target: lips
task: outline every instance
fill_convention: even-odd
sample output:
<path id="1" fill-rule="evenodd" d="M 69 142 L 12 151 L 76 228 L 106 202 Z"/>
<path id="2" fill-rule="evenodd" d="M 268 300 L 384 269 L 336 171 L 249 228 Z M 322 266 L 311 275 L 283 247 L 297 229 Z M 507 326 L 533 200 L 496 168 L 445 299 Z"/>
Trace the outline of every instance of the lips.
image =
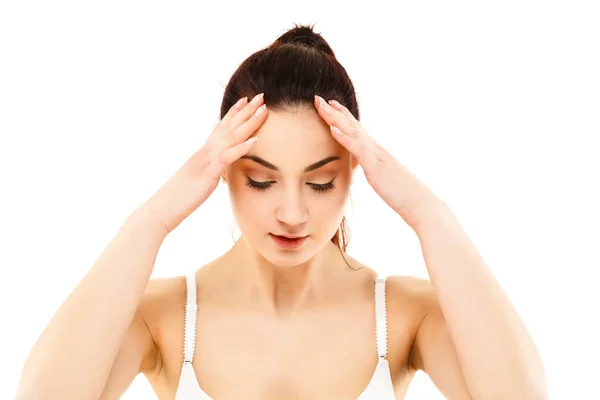
<path id="1" fill-rule="evenodd" d="M 305 241 L 308 236 L 298 236 L 276 235 L 271 233 L 270 235 L 279 247 L 287 249 L 291 249 L 299 247 Z"/>

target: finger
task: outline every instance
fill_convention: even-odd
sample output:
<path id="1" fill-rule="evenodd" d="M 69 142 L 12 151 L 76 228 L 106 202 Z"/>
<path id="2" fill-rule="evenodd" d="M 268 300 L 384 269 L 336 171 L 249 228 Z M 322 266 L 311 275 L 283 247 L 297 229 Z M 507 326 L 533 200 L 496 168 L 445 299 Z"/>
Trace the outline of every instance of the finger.
<path id="1" fill-rule="evenodd" d="M 227 145 L 230 147 L 237 144 L 241 143 L 249 138 L 264 122 L 268 114 L 268 110 L 265 103 L 256 110 L 256 111 L 248 120 L 244 122 L 234 130 L 227 134 Z"/>
<path id="2" fill-rule="evenodd" d="M 232 106 L 221 120 L 222 123 L 227 124 L 235 114 L 237 114 L 248 102 L 248 97 L 246 96 L 240 99 Z"/>
<path id="3" fill-rule="evenodd" d="M 339 111 L 352 121 L 354 121 L 358 122 L 354 116 L 347 108 L 337 101 L 335 100 L 329 100 L 329 104 L 335 109 Z"/>
<path id="4" fill-rule="evenodd" d="M 330 126 L 333 125 L 339 128 L 347 135 L 357 138 L 360 136 L 360 124 L 354 122 L 341 112 L 335 109 L 322 98 L 319 96 L 315 96 L 315 105 L 319 114 Z"/>
<path id="5" fill-rule="evenodd" d="M 261 93 L 254 96 L 252 100 L 234 115 L 232 116 L 227 125 L 230 131 L 235 129 L 251 117 L 256 111 L 264 102 L 264 93 Z"/>
<path id="6" fill-rule="evenodd" d="M 248 153 L 253 146 L 257 143 L 258 137 L 255 136 L 237 145 L 222 151 L 219 158 L 221 163 L 224 165 L 228 165 L 234 162 L 244 155 Z"/>
<path id="7" fill-rule="evenodd" d="M 354 156 L 363 167 L 366 165 L 375 161 L 374 154 L 375 154 L 372 142 L 367 140 L 363 140 L 359 138 L 353 138 L 346 134 L 337 127 L 333 125 L 330 128 L 333 137 Z"/>
<path id="8" fill-rule="evenodd" d="M 215 129 L 214 134 L 210 140 L 214 140 L 221 149 L 224 147 L 226 148 L 240 143 L 248 138 L 251 134 L 243 135 L 233 132 L 248 120 L 252 120 L 252 115 L 257 112 L 263 102 L 263 92 L 253 97 L 251 102 L 245 105 L 228 120 L 223 120 L 220 124 L 219 129 Z"/>

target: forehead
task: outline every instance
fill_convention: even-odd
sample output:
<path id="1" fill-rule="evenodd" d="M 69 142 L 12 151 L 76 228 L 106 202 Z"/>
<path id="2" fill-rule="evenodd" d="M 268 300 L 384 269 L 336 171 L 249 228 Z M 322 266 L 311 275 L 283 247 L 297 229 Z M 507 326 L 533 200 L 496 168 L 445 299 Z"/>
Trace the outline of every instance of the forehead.
<path id="1" fill-rule="evenodd" d="M 291 165 L 295 167 L 300 163 L 304 167 L 311 163 L 332 155 L 342 156 L 345 149 L 332 137 L 329 126 L 314 109 L 310 108 L 290 112 L 270 110 L 266 120 L 253 136 L 258 136 L 258 142 L 249 154 L 258 156 L 277 165 Z"/>

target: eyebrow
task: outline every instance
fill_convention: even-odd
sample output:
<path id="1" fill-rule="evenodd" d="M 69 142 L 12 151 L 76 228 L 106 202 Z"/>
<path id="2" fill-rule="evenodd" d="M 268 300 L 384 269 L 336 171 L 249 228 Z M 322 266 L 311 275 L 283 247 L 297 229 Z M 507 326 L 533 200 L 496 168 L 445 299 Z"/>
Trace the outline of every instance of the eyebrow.
<path id="1" fill-rule="evenodd" d="M 341 158 L 337 156 L 331 156 L 310 165 L 305 168 L 303 172 L 309 172 L 317 169 L 333 161 L 339 160 Z M 249 155 L 245 155 L 240 158 L 244 159 L 248 159 L 253 161 L 265 167 L 275 171 L 279 171 L 279 168 L 267 161 L 257 156 Z"/>

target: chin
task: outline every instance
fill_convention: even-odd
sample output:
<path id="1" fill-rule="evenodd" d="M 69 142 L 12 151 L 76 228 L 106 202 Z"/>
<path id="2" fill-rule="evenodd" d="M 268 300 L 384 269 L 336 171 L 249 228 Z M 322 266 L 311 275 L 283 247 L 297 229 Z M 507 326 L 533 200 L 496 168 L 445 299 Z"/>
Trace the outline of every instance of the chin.
<path id="1" fill-rule="evenodd" d="M 307 262 L 315 256 L 315 252 L 307 250 L 295 250 L 291 252 L 285 251 L 280 251 L 276 249 L 269 249 L 261 255 L 271 263 L 280 267 L 286 268 L 289 267 L 295 267 L 303 264 Z"/>

